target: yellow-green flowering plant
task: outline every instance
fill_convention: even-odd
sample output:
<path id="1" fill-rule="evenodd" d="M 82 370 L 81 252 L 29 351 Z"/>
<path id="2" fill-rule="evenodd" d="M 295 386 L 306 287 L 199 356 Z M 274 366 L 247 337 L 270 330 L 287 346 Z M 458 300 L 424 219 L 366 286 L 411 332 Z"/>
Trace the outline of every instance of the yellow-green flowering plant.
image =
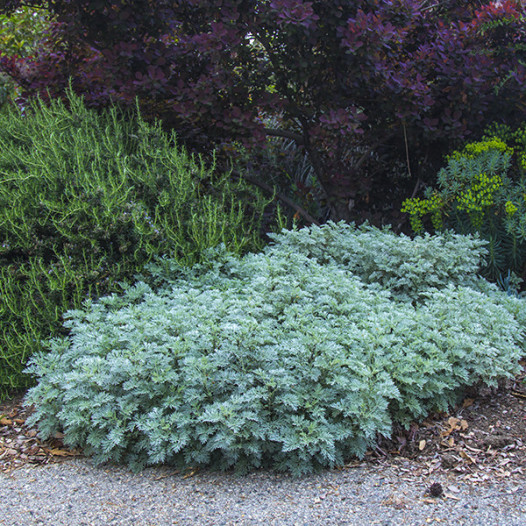
<path id="1" fill-rule="evenodd" d="M 447 165 L 439 171 L 437 178 L 438 188 L 428 188 L 424 196 L 405 199 L 401 210 L 409 214 L 411 227 L 415 233 L 422 233 L 428 228 L 435 231 L 451 228 L 460 233 L 478 234 L 489 242 L 487 264 L 483 271 L 485 276 L 496 280 L 510 270 L 522 276 L 525 270 L 526 252 L 526 190 L 524 184 L 524 168 L 526 164 L 526 130 L 512 132 L 507 127 L 495 126 L 489 129 L 497 134 L 486 136 L 480 141 L 467 144 L 462 150 L 456 151 L 447 157 Z"/>
<path id="2" fill-rule="evenodd" d="M 492 136 L 481 141 L 467 144 L 462 151 L 455 151 L 452 155 L 447 157 L 447 159 L 457 159 L 465 158 L 474 159 L 484 152 L 493 151 L 499 151 L 513 156 L 514 151 L 512 147 L 511 149 L 504 141 L 497 137 Z"/>
<path id="3" fill-rule="evenodd" d="M 411 199 L 407 199 L 403 204 L 402 211 L 410 214 L 410 220 L 412 229 L 416 232 L 422 232 L 424 229 L 422 219 L 423 216 L 429 214 L 433 227 L 437 230 L 441 230 L 443 226 L 442 210 L 445 204 L 441 197 L 437 192 L 433 192 L 428 198 L 420 198 L 416 197 Z"/>

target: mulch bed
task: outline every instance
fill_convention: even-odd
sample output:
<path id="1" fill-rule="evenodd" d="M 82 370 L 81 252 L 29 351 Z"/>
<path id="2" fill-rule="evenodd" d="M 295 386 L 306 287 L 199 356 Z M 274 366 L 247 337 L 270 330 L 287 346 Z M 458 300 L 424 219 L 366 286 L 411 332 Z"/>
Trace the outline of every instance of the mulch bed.
<path id="1" fill-rule="evenodd" d="M 38 436 L 38 429 L 26 426 L 26 421 L 33 411 L 32 407 L 24 407 L 23 400 L 25 393 L 21 393 L 6 401 L 0 403 L 0 472 L 8 472 L 28 464 L 45 464 L 63 461 L 68 458 L 82 456 L 82 451 L 68 448 L 64 446 L 62 433 L 57 433 L 54 438 L 43 441 Z"/>
<path id="2" fill-rule="evenodd" d="M 454 475 L 456 479 L 476 484 L 526 476 L 526 361 L 522 373 L 513 380 L 504 382 L 496 389 L 476 389 L 457 407 L 448 414 L 435 414 L 418 424 L 413 424 L 409 430 L 395 429 L 390 440 L 382 439 L 376 449 L 367 453 L 365 461 L 396 468 L 402 477 L 427 476 L 445 472 Z M 70 449 L 63 444 L 63 434 L 57 433 L 51 440 L 39 440 L 37 429 L 26 426 L 26 420 L 32 412 L 32 408 L 23 406 L 23 392 L 11 399 L 0 403 L 0 471 L 6 473 L 29 464 L 46 464 L 60 462 L 83 455 L 81 449 Z M 347 466 L 364 464 L 352 461 Z"/>

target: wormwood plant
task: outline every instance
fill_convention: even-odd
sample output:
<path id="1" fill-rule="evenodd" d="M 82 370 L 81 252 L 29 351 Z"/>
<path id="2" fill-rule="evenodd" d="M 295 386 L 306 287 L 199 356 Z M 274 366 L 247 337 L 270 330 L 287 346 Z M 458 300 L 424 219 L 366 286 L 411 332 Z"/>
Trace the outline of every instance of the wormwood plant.
<path id="1" fill-rule="evenodd" d="M 487 136 L 481 141 L 467 144 L 462 151 L 458 151 L 449 156 L 447 166 L 440 170 L 437 177 L 438 188 L 427 188 L 424 198 L 417 197 L 405 200 L 401 211 L 409 213 L 412 229 L 417 233 L 423 232 L 426 225 L 438 232 L 449 227 L 462 234 L 477 233 L 488 241 L 488 254 L 486 266 L 482 270 L 483 275 L 493 280 L 499 280 L 510 271 L 524 276 L 526 271 L 526 189 L 524 177 L 526 165 L 526 134 L 519 131 L 512 133 L 504 127 L 493 126 L 493 133 L 500 132 L 500 136 Z M 510 147 L 501 137 L 506 137 L 515 148 Z"/>
<path id="2" fill-rule="evenodd" d="M 281 232 L 263 252 L 238 258 L 216 248 L 204 262 L 189 268 L 166 258 L 150 268 L 151 278 L 126 289 L 125 294 L 108 296 L 67 314 L 70 336 L 50 341 L 50 352 L 33 356 L 29 371 L 38 378 L 38 385 L 30 390 L 26 401 L 37 406 L 30 424 L 38 423 L 43 438 L 63 429 L 66 443 L 80 446 L 98 462 L 123 462 L 135 470 L 151 464 L 200 465 L 242 471 L 263 466 L 299 474 L 340 464 L 353 455 L 362 456 L 380 435 L 389 435 L 394 422 L 405 424 L 454 403 L 465 387 L 480 381 L 490 384 L 519 370 L 518 360 L 525 355 L 524 338 L 526 311 L 523 300 L 509 296 L 474 274 L 483 252 L 480 240 L 452 234 L 410 238 L 399 237 L 386 230 L 331 223 L 323 227 Z M 399 265 L 404 251 L 409 265 Z"/>
<path id="3" fill-rule="evenodd" d="M 232 183 L 227 174 L 219 175 L 179 147 L 174 136 L 165 134 L 158 124 L 147 124 L 135 113 L 120 114 L 116 107 L 99 115 L 87 109 L 80 99 L 70 94 L 68 105 L 55 101 L 48 106 L 35 100 L 22 114 L 14 107 L 0 117 L 0 396 L 11 388 L 26 386 L 29 380 L 22 372 L 28 357 L 41 347 L 41 341 L 61 331 L 61 315 L 67 309 L 79 307 L 85 299 L 120 290 L 119 282 L 132 279 L 154 256 L 167 255 L 187 264 L 199 261 L 205 249 L 224 243 L 233 254 L 260 247 L 259 218 L 266 203 L 258 193 L 251 192 L 250 206 L 246 204 L 247 188 L 241 183 Z"/>

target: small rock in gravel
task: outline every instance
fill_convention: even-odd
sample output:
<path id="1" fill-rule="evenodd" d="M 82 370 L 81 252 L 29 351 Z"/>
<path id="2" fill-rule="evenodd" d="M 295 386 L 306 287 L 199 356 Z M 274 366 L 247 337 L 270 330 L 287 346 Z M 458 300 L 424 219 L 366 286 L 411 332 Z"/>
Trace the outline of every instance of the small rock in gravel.
<path id="1" fill-rule="evenodd" d="M 458 458 L 453 455 L 448 453 L 444 453 L 441 458 L 441 461 L 442 467 L 447 468 L 451 468 L 458 464 Z"/>
<path id="2" fill-rule="evenodd" d="M 429 487 L 428 492 L 431 497 L 441 497 L 444 493 L 441 483 L 435 482 Z"/>

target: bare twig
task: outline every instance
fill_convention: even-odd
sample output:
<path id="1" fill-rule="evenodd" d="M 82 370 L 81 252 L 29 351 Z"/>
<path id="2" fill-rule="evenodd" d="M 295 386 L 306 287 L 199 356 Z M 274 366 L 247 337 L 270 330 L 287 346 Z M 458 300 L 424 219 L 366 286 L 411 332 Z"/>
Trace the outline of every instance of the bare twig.
<path id="1" fill-rule="evenodd" d="M 421 179 L 419 178 L 418 178 L 411 196 L 411 199 L 413 199 L 416 195 L 422 183 Z"/>
<path id="2" fill-rule="evenodd" d="M 248 182 L 262 189 L 268 193 L 275 195 L 275 197 L 291 208 L 295 210 L 296 213 L 302 217 L 311 224 L 320 225 L 320 223 L 305 210 L 292 200 L 286 196 L 278 192 L 273 188 L 269 185 L 263 182 L 244 174 L 240 174 L 236 172 L 232 172 L 232 176 L 233 175 L 239 178 L 242 178 Z"/>
<path id="3" fill-rule="evenodd" d="M 406 159 L 409 177 L 411 178 L 412 177 L 410 165 L 409 154 L 407 136 L 406 130 L 405 123 L 403 120 L 402 123 L 404 134 L 404 138 L 406 154 Z"/>
<path id="4" fill-rule="evenodd" d="M 298 145 L 304 145 L 304 140 L 302 135 L 292 131 L 287 130 L 273 129 L 265 129 L 266 136 L 272 136 L 286 138 L 294 140 Z"/>

